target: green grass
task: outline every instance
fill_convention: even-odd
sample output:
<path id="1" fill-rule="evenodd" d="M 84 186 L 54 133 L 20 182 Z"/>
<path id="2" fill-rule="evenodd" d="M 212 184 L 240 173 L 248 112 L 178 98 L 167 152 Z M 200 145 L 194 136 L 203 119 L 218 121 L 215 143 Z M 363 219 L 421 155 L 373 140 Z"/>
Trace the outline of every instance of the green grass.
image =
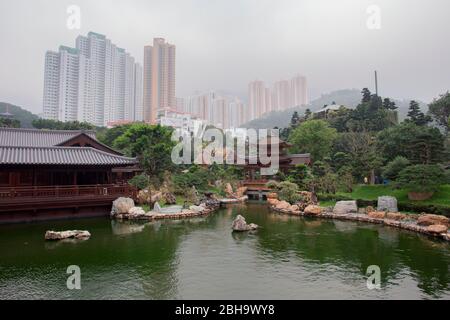
<path id="1" fill-rule="evenodd" d="M 440 190 L 434 194 L 432 198 L 424 201 L 412 201 L 408 199 L 408 192 L 405 190 L 394 189 L 390 186 L 382 185 L 366 186 L 368 185 L 359 185 L 355 186 L 352 193 L 337 193 L 340 195 L 351 197 L 354 199 L 371 200 L 376 200 L 380 196 L 392 196 L 396 197 L 399 202 L 408 202 L 417 204 L 430 205 L 437 205 L 450 206 L 450 185 L 445 185 L 441 186 Z"/>

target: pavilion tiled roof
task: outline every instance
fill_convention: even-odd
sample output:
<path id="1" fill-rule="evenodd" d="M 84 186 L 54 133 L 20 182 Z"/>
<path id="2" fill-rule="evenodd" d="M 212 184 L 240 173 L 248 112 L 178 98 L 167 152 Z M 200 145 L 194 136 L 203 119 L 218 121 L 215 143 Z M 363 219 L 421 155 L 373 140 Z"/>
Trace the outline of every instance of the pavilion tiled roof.
<path id="1" fill-rule="evenodd" d="M 0 146 L 9 146 L 32 147 L 49 147 L 58 145 L 66 141 L 83 133 L 94 139 L 95 139 L 95 131 L 89 130 L 46 130 L 15 128 L 0 128 Z"/>
<path id="2" fill-rule="evenodd" d="M 13 165 L 91 165 L 89 166 L 106 165 L 118 166 L 123 165 L 132 165 L 137 164 L 137 159 L 116 155 L 89 147 L 46 147 L 0 146 L 0 164 Z"/>
<path id="3" fill-rule="evenodd" d="M 93 166 L 128 166 L 137 164 L 138 161 L 134 158 L 126 157 L 113 150 L 97 141 L 95 137 L 95 131 L 87 130 L 44 130 L 30 129 L 0 128 L 0 165 L 70 165 Z M 87 135 L 99 144 L 105 147 L 106 152 L 92 147 L 66 146 L 61 146 L 66 142 L 83 134 Z"/>

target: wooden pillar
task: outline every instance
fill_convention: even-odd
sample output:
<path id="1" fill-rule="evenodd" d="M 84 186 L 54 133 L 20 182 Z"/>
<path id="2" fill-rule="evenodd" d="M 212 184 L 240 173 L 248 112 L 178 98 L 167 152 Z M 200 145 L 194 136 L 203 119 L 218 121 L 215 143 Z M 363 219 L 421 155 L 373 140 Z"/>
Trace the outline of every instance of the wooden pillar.
<path id="1" fill-rule="evenodd" d="M 73 185 L 77 185 L 77 171 L 75 171 L 77 170 L 73 171 Z"/>

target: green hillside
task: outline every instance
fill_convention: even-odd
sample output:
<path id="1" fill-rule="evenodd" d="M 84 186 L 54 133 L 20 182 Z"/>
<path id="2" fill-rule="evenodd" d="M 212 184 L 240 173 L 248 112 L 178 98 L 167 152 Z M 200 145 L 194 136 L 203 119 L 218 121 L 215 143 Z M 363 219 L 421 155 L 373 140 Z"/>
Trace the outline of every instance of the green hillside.
<path id="1" fill-rule="evenodd" d="M 262 116 L 261 118 L 255 119 L 241 126 L 243 127 L 259 129 L 276 127 L 281 128 L 288 126 L 290 122 L 293 113 L 296 111 L 302 115 L 307 108 L 314 112 L 324 107 L 324 105 L 330 105 L 334 103 L 340 105 L 344 105 L 351 108 L 355 108 L 361 101 L 361 90 L 357 89 L 344 89 L 325 94 L 314 100 L 306 107 L 296 107 L 280 111 L 275 111 Z M 398 108 L 399 121 L 404 119 L 408 111 L 410 100 L 397 100 L 393 99 Z M 419 102 L 423 111 L 428 111 L 427 107 L 425 103 Z"/>
<path id="2" fill-rule="evenodd" d="M 7 110 L 9 105 L 9 112 L 14 115 L 14 119 L 20 121 L 21 127 L 26 128 L 33 128 L 32 123 L 33 119 L 38 119 L 38 116 L 18 106 L 3 102 L 0 102 L 0 113 L 5 113 Z"/>

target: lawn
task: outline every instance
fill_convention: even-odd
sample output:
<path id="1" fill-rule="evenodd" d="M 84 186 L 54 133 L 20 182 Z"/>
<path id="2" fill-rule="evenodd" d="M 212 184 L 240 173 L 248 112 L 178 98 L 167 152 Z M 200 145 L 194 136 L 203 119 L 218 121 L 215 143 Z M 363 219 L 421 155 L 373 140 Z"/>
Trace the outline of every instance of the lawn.
<path id="1" fill-rule="evenodd" d="M 396 197 L 399 202 L 408 202 L 417 204 L 430 205 L 435 205 L 450 206 L 450 185 L 445 185 L 441 186 L 440 190 L 434 194 L 432 198 L 424 201 L 412 201 L 408 199 L 407 191 L 403 190 L 394 189 L 390 186 L 386 185 L 375 185 L 371 186 L 363 185 L 359 185 L 354 187 L 353 193 L 339 193 L 339 195 L 350 197 L 354 199 L 371 200 L 376 200 L 380 196 L 392 196 Z"/>

